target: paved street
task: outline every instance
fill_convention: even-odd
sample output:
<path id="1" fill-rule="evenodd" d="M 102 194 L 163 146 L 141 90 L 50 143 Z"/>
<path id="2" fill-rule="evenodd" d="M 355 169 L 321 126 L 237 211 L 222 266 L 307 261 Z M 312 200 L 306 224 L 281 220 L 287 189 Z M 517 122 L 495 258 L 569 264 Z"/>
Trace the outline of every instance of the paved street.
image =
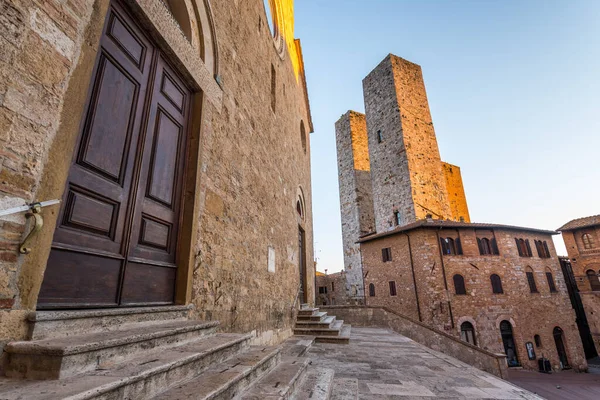
<path id="1" fill-rule="evenodd" d="M 333 344 L 314 344 L 309 353 L 315 367 L 335 369 L 333 400 L 380 399 L 411 399 L 424 397 L 446 399 L 540 399 L 536 395 L 450 357 L 425 347 L 405 337 L 386 329 L 368 328 L 352 328 L 351 343 L 347 345 Z"/>
<path id="2" fill-rule="evenodd" d="M 514 383 L 520 386 L 538 394 L 549 400 L 596 400 L 600 399 L 600 374 L 584 374 L 571 371 L 564 371 L 559 373 L 545 374 L 529 371 L 509 370 L 509 380 Z"/>

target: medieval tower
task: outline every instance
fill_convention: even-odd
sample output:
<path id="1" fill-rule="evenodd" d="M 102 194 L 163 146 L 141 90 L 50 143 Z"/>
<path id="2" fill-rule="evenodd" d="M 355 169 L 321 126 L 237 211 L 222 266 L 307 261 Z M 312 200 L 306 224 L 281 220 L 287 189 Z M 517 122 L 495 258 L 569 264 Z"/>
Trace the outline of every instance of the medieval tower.
<path id="1" fill-rule="evenodd" d="M 362 264 L 357 240 L 363 235 L 374 232 L 385 232 L 430 216 L 436 219 L 470 222 L 468 209 L 459 167 L 441 161 L 439 150 L 430 112 L 422 72 L 420 66 L 390 54 L 363 80 L 365 115 L 351 110 L 336 122 L 336 132 L 344 256 L 348 296 L 357 299 L 364 296 Z"/>

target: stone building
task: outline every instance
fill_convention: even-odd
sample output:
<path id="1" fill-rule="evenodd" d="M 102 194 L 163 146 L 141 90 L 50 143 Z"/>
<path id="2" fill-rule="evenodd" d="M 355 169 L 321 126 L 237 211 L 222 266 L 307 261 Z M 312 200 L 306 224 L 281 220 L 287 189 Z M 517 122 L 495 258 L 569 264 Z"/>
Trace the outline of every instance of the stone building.
<path id="1" fill-rule="evenodd" d="M 317 306 L 321 305 L 326 306 L 326 305 L 347 304 L 349 303 L 349 299 L 347 299 L 347 292 L 345 287 L 347 280 L 345 271 L 343 271 L 331 274 L 323 273 L 317 271 L 316 275 L 315 294 L 315 302 Z"/>
<path id="2" fill-rule="evenodd" d="M 292 310 L 301 302 L 313 303 L 314 275 L 309 133 L 313 132 L 300 43 L 294 36 L 293 0 L 271 0 L 268 12 L 260 0 L 228 1 L 187 0 L 0 0 L 0 210 L 40 201 L 59 199 L 61 204 L 42 208 L 43 226 L 28 243 L 29 254 L 20 254 L 20 244 L 31 228 L 33 219 L 20 212 L 0 218 L 0 343 L 27 338 L 27 316 L 34 310 L 139 307 L 171 305 L 192 305 L 192 319 L 221 321 L 220 330 L 256 333 L 256 343 L 277 343 L 292 334 Z"/>
<path id="3" fill-rule="evenodd" d="M 596 349 L 600 349 L 600 225 L 600 214 L 570 221 L 558 229 L 562 235 L 567 251 L 574 278 L 587 320 Z"/>
<path id="4" fill-rule="evenodd" d="M 428 213 L 438 218 L 469 222 L 470 218 L 459 167 L 441 161 L 428 103 L 420 66 L 390 54 L 363 81 L 366 115 L 351 110 L 336 121 L 336 134 L 344 258 L 348 296 L 354 304 L 360 302 L 364 292 L 358 238 L 374 231 L 381 232 L 424 218 Z"/>
<path id="5" fill-rule="evenodd" d="M 390 54 L 363 80 L 365 115 L 350 110 L 336 123 L 344 252 L 346 271 L 352 270 L 352 280 L 364 289 L 366 305 L 385 307 L 453 335 L 486 350 L 505 353 L 509 365 L 537 369 L 540 356 L 549 359 L 555 369 L 573 367 L 583 371 L 587 366 L 577 328 L 575 317 L 551 238 L 557 232 L 495 224 L 471 223 L 460 168 L 441 161 L 420 66 Z"/>
<path id="6" fill-rule="evenodd" d="M 360 240 L 367 295 L 366 305 L 384 306 L 463 339 L 488 351 L 507 354 L 508 366 L 522 366 L 529 369 L 537 369 L 540 356 L 549 359 L 555 369 L 571 367 L 581 371 L 587 367 L 573 311 L 552 240 L 553 231 L 493 224 L 469 223 L 429 219 L 424 219 L 383 233 L 370 235 Z"/>

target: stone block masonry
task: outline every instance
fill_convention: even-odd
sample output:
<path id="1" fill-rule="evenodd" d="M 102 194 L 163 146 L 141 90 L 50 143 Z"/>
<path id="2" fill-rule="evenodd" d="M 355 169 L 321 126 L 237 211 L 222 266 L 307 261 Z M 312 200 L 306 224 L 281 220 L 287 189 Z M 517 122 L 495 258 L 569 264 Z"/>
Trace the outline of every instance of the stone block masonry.
<path id="1" fill-rule="evenodd" d="M 374 231 L 373 201 L 371 190 L 371 177 L 367 129 L 365 115 L 354 111 L 349 111 L 336 122 L 336 136 L 340 193 L 340 205 L 342 216 L 342 230 L 344 253 L 344 266 L 345 270 L 347 298 L 352 302 L 360 302 L 364 297 L 362 270 L 359 246 L 356 242 L 359 237 Z"/>
<path id="2" fill-rule="evenodd" d="M 363 80 L 364 98 L 369 136 L 369 143 L 375 223 L 377 232 L 383 232 L 392 229 L 397 225 L 403 225 L 425 218 L 427 214 L 432 214 L 435 218 L 452 219 L 452 214 L 447 193 L 444 175 L 420 66 L 390 54 Z"/>

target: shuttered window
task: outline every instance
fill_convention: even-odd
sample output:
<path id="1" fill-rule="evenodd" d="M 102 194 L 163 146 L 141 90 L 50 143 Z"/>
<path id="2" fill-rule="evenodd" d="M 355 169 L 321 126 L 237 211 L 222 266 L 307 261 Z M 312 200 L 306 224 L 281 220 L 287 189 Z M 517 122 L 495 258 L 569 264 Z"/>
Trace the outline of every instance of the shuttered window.
<path id="1" fill-rule="evenodd" d="M 550 291 L 551 292 L 557 292 L 557 291 L 553 277 L 552 273 L 550 272 L 546 272 L 546 275 Z"/>
<path id="2" fill-rule="evenodd" d="M 457 274 L 453 276 L 453 280 L 455 289 L 455 294 L 458 295 L 466 295 L 466 289 L 464 279 L 462 275 L 458 274 Z"/>
<path id="3" fill-rule="evenodd" d="M 531 293 L 538 293 L 537 286 L 536 288 L 536 283 L 534 277 L 534 275 L 532 271 L 527 271 L 526 274 L 530 290 Z"/>
<path id="4" fill-rule="evenodd" d="M 369 296 L 371 297 L 375 297 L 375 285 L 372 283 L 370 283 L 369 286 Z"/>
<path id="5" fill-rule="evenodd" d="M 397 294 L 396 289 L 396 285 L 395 281 L 389 281 L 390 296 L 396 296 Z"/>
<path id="6" fill-rule="evenodd" d="M 502 286 L 501 279 L 498 274 L 494 274 L 490 276 L 490 277 L 492 288 L 494 294 L 503 294 L 503 290 Z"/>
<path id="7" fill-rule="evenodd" d="M 382 251 L 382 258 L 383 262 L 387 262 L 392 261 L 392 257 L 391 248 L 383 248 Z"/>

